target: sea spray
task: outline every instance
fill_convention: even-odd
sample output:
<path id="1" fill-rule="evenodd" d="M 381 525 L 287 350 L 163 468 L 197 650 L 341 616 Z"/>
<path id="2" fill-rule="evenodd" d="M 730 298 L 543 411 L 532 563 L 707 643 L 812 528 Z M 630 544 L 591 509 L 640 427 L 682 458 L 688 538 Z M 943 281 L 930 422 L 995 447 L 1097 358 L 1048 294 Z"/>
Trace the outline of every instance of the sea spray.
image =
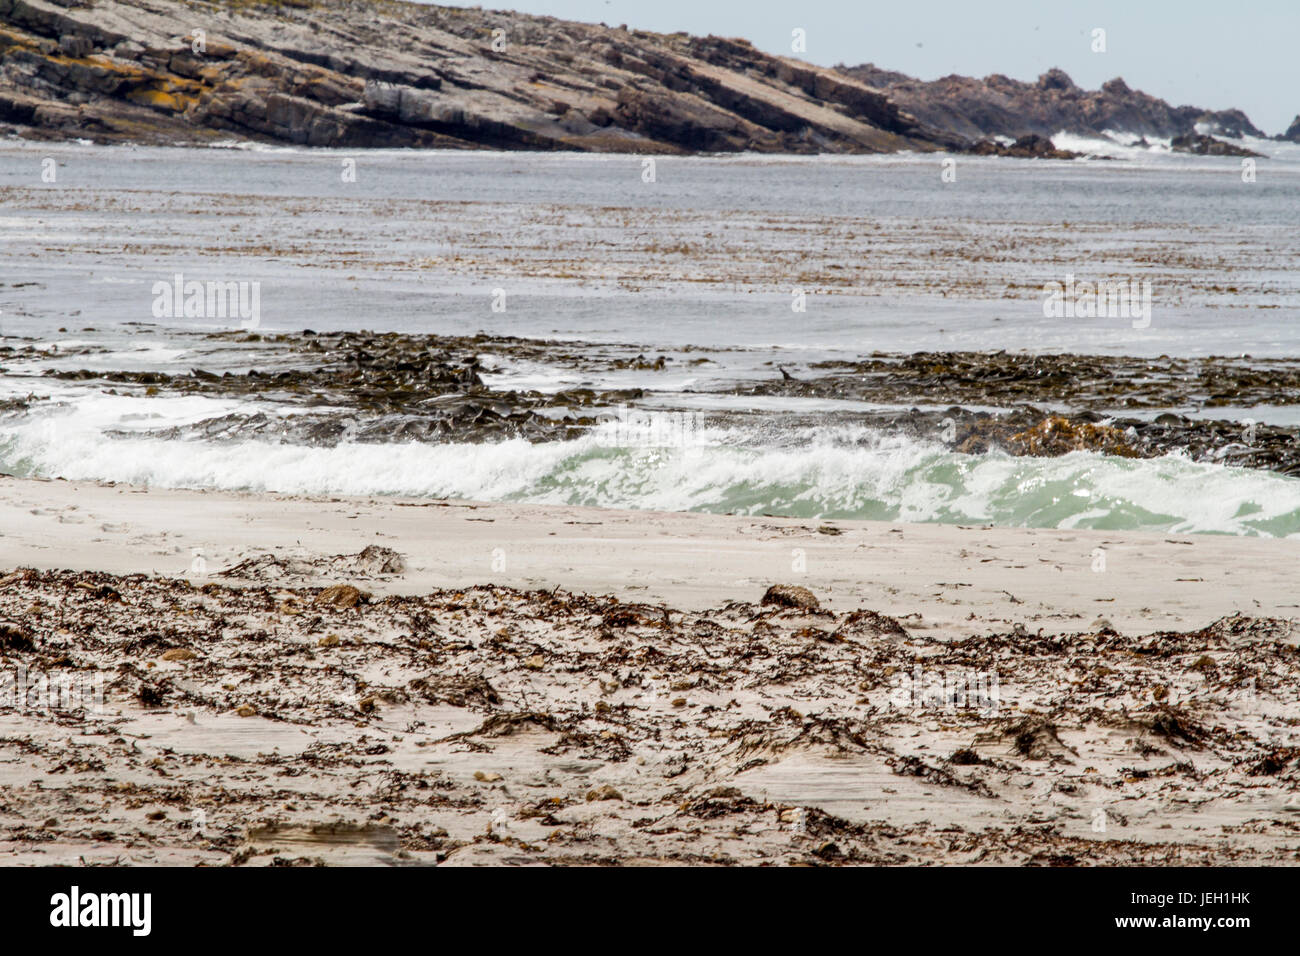
<path id="1" fill-rule="evenodd" d="M 0 426 L 0 470 L 22 475 L 125 482 L 164 487 L 267 491 L 297 494 L 381 494 L 640 509 L 925 522 L 989 523 L 1001 526 L 1148 530 L 1280 536 L 1300 534 L 1300 480 L 1266 471 L 1195 462 L 1176 454 L 1152 459 L 1113 458 L 1086 451 L 1049 458 L 959 454 L 940 444 L 858 426 L 789 429 L 778 433 L 751 427 L 697 428 L 690 446 L 611 446 L 607 436 L 593 433 L 573 441 L 531 443 L 521 439 L 479 443 L 345 443 L 331 447 L 260 440 L 184 440 L 131 432 L 143 401 L 119 396 L 98 396 L 89 403 L 38 407 Z M 151 422 L 203 419 L 229 404 L 188 396 L 169 404 L 153 398 Z"/>

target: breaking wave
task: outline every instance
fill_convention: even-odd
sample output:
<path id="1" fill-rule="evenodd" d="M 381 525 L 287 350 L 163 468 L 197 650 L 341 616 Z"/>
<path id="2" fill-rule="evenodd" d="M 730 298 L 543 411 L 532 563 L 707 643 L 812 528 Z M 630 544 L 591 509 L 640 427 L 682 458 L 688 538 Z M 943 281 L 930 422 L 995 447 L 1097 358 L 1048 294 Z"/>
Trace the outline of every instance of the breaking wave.
<path id="1" fill-rule="evenodd" d="M 68 404 L 34 409 L 0 424 L 0 470 L 20 475 L 125 482 L 158 487 L 267 491 L 311 495 L 392 495 L 678 511 L 1050 527 L 1278 536 L 1300 535 L 1300 480 L 1268 472 L 1195 462 L 1178 455 L 1139 461 L 1079 451 L 1056 459 L 958 454 L 941 445 L 857 427 L 766 431 L 744 428 L 712 428 L 695 432 L 682 447 L 642 447 L 601 430 L 574 441 L 532 444 L 520 439 L 480 444 L 344 443 L 329 447 L 256 440 L 226 441 L 167 439 L 130 431 L 184 418 L 194 420 L 227 405 L 194 398 L 149 400 L 149 415 L 131 412 L 143 399 L 101 396 L 91 405 Z"/>

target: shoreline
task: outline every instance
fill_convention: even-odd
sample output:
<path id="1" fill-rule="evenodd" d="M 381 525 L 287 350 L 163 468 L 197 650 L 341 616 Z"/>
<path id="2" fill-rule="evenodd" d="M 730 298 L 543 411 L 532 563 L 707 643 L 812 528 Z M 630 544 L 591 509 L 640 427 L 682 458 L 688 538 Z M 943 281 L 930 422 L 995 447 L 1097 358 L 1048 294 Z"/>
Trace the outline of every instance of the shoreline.
<path id="1" fill-rule="evenodd" d="M 310 496 L 162 489 L 96 482 L 14 478 L 0 476 L 0 566 L 137 574 L 234 584 L 267 582 L 217 573 L 265 553 L 308 563 L 308 571 L 288 576 L 296 586 L 321 587 L 341 582 L 333 571 L 310 571 L 310 564 L 379 544 L 402 555 L 405 572 L 372 583 L 378 594 L 414 594 L 434 589 L 489 585 L 567 590 L 698 609 L 736 600 L 756 600 L 771 583 L 808 586 L 837 611 L 869 606 L 946 640 L 1017 624 L 1050 634 L 1083 631 L 1101 617 L 1123 633 L 1202 627 L 1232 613 L 1292 619 L 1300 608 L 1293 586 L 1294 543 L 1281 539 L 1116 531 L 1033 529 L 855 520 L 810 519 L 375 497 Z M 198 548 L 207 573 L 190 572 Z"/>

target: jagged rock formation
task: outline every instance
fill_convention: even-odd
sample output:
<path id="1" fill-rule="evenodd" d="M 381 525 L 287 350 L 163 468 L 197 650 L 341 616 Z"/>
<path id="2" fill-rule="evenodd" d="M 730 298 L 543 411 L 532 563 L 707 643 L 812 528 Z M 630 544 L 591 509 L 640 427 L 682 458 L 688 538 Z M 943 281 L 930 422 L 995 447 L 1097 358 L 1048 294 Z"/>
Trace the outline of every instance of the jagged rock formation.
<path id="1" fill-rule="evenodd" d="M 1073 159 L 1083 155 L 1073 151 L 1057 149 L 1053 144 L 1050 138 L 1036 134 L 1030 134 L 1020 137 L 1011 145 L 1004 145 L 989 139 L 980 140 L 968 151 L 976 155 L 993 155 L 1017 158 Z"/>
<path id="2" fill-rule="evenodd" d="M 324 146 L 483 147 L 665 153 L 697 151 L 876 152 L 958 146 L 961 140 L 924 127 L 878 90 L 835 71 L 759 52 L 743 40 L 655 34 L 509 13 L 434 7 L 388 0 L 295 0 L 211 2 L 168 0 L 0 0 L 0 122 L 31 136 L 115 141 L 200 143 L 235 138 Z"/>
<path id="3" fill-rule="evenodd" d="M 881 90 L 921 122 L 974 140 L 986 136 L 1022 137 L 1031 134 L 1049 136 L 1062 131 L 1084 134 L 1118 131 L 1143 136 L 1170 137 L 1193 134 L 1198 123 L 1206 124 L 1212 131 L 1235 138 L 1245 134 L 1266 137 L 1241 110 L 1210 111 L 1191 106 L 1173 107 L 1163 100 L 1132 89 L 1120 78 L 1111 79 L 1094 92 L 1080 89 L 1063 70 L 1052 69 L 1030 84 L 997 74 L 980 79 L 953 75 L 929 82 L 869 65 L 838 68 L 844 73 Z"/>
<path id="4" fill-rule="evenodd" d="M 1173 137 L 1170 145 L 1174 151 L 1201 155 L 1243 157 L 1257 157 L 1261 154 L 1214 138 L 1210 136 L 1192 133 Z"/>
<path id="5" fill-rule="evenodd" d="M 1285 133 L 1281 134 L 1278 138 L 1283 140 L 1300 143 L 1300 115 L 1297 115 Z"/>

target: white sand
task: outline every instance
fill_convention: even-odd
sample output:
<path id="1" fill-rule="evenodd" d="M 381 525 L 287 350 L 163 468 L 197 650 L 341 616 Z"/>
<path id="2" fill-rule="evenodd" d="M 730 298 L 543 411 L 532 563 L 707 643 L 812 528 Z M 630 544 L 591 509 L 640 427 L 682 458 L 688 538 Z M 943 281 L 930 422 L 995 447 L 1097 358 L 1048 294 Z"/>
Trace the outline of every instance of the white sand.
<path id="1" fill-rule="evenodd" d="M 351 863 L 863 862 L 868 863 L 1292 863 L 1298 858 L 1295 627 L 1242 618 L 1203 632 L 1224 615 L 1293 617 L 1294 541 L 837 522 L 839 536 L 799 520 L 366 499 L 308 499 L 0 479 L 0 566 L 155 575 L 236 586 L 198 589 L 176 581 L 19 574 L 0 579 L 0 645 L 6 664 L 106 679 L 105 708 L 89 714 L 0 707 L 0 860 L 16 863 L 266 864 L 275 859 Z M 337 573 L 242 581 L 215 573 L 266 551 L 301 566 L 377 544 L 404 555 L 406 572 L 354 582 L 373 592 L 439 596 L 336 608 L 310 588 L 349 581 Z M 974 671 L 998 675 L 997 707 L 949 706 L 897 693 L 916 668 L 948 681 Z M 823 602 L 819 612 L 756 606 L 774 582 L 808 586 Z M 562 588 L 572 596 L 458 590 L 477 584 Z M 202 549 L 207 574 L 190 573 L 193 549 Z M 893 622 L 848 614 L 861 607 L 895 617 Z M 588 600 L 582 592 L 615 594 L 624 604 Z M 1105 571 L 1092 571 L 1095 549 L 1105 550 Z"/>
<path id="2" fill-rule="evenodd" d="M 1085 630 L 1100 616 L 1124 633 L 1200 627 L 1231 613 L 1294 618 L 1300 605 L 1295 576 L 1300 547 L 1295 541 L 1209 536 L 993 528 L 856 521 L 831 521 L 843 534 L 819 534 L 820 521 L 376 498 L 309 498 L 139 488 L 91 483 L 0 478 L 0 567 L 88 570 L 198 578 L 191 570 L 194 549 L 201 549 L 209 574 L 263 551 L 283 556 L 353 553 L 373 543 L 393 548 L 407 560 L 406 574 L 371 589 L 398 594 L 489 583 L 603 593 L 694 609 L 759 598 L 769 583 L 804 584 L 836 611 L 868 606 L 946 639 L 1020 624 L 1049 633 Z"/>

